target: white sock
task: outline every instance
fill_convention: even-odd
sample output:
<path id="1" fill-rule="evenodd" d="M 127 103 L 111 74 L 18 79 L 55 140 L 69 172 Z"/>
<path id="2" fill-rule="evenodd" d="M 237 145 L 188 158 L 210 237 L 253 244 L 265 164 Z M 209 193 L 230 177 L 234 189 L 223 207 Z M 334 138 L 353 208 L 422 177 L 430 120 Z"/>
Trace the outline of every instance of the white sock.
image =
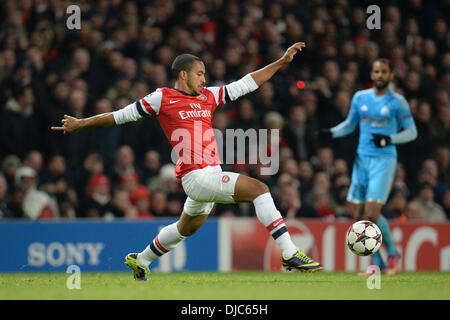
<path id="1" fill-rule="evenodd" d="M 186 237 L 181 235 L 178 230 L 177 226 L 177 222 L 176 222 L 161 229 L 159 233 L 149 245 L 140 253 L 139 252 L 137 259 L 140 266 L 148 267 L 151 262 L 159 257 L 175 248 L 179 242 L 183 241 Z"/>
<path id="2" fill-rule="evenodd" d="M 255 198 L 253 202 L 255 206 L 255 209 L 258 220 L 265 226 L 272 236 L 278 246 L 282 251 L 283 257 L 288 258 L 292 257 L 297 252 L 297 248 L 292 241 L 287 229 L 284 221 L 280 213 L 276 208 L 273 200 L 270 193 L 266 193 Z"/>

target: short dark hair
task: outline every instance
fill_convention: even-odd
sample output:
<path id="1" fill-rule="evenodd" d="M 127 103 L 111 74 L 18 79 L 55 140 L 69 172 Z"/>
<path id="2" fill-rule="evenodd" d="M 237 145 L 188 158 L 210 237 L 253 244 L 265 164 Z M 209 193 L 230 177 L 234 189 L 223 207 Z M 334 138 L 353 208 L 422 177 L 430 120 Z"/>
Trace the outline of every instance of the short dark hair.
<path id="1" fill-rule="evenodd" d="M 194 62 L 195 61 L 202 61 L 200 58 L 191 54 L 181 54 L 176 57 L 172 64 L 171 69 L 173 75 L 177 78 L 180 72 L 183 71 L 187 71 L 187 72 L 191 69 Z"/>
<path id="2" fill-rule="evenodd" d="M 392 73 L 393 69 L 391 61 L 385 58 L 378 58 L 373 62 L 372 66 L 373 68 L 373 64 L 377 62 L 384 63 L 388 65 L 390 73 L 391 71 Z"/>

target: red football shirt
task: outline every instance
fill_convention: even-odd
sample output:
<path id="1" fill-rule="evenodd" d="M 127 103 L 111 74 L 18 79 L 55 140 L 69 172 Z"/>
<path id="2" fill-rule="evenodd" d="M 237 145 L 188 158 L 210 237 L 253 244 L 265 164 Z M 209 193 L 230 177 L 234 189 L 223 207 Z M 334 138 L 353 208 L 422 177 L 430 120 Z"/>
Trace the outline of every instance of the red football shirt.
<path id="1" fill-rule="evenodd" d="M 212 126 L 212 117 L 216 107 L 225 103 L 224 97 L 225 91 L 224 86 L 216 87 L 203 88 L 200 94 L 193 96 L 175 89 L 167 88 L 160 88 L 138 101 L 141 105 L 143 110 L 150 115 L 156 116 L 167 138 L 171 144 L 179 158 L 176 165 L 175 174 L 177 178 L 181 178 L 189 172 L 196 169 L 203 168 L 209 165 L 220 165 L 221 163 Z"/>

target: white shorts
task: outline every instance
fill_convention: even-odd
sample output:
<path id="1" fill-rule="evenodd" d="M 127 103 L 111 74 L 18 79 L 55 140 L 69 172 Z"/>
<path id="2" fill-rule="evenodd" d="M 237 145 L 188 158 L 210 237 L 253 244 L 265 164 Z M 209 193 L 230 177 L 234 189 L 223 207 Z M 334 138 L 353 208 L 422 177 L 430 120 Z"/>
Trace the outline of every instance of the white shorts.
<path id="1" fill-rule="evenodd" d="M 183 188 L 188 197 L 184 205 L 184 211 L 189 215 L 193 216 L 205 214 L 209 214 L 215 203 L 235 203 L 233 198 L 235 189 L 235 185 L 239 174 L 232 172 L 223 172 L 220 165 L 215 166 L 208 166 L 204 168 L 191 171 L 181 179 Z"/>

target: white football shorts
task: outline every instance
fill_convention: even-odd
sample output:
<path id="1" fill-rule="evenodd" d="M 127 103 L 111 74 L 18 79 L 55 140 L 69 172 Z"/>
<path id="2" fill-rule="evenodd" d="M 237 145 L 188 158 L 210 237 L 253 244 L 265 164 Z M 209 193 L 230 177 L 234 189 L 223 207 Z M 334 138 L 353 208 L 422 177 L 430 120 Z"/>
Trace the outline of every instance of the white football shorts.
<path id="1" fill-rule="evenodd" d="M 183 188 L 188 197 L 184 205 L 184 211 L 191 216 L 195 216 L 205 214 L 209 214 L 215 203 L 235 203 L 233 197 L 235 189 L 235 185 L 239 174 L 232 172 L 222 172 L 221 165 L 210 166 L 200 169 L 194 170 L 188 173 L 181 179 Z"/>

